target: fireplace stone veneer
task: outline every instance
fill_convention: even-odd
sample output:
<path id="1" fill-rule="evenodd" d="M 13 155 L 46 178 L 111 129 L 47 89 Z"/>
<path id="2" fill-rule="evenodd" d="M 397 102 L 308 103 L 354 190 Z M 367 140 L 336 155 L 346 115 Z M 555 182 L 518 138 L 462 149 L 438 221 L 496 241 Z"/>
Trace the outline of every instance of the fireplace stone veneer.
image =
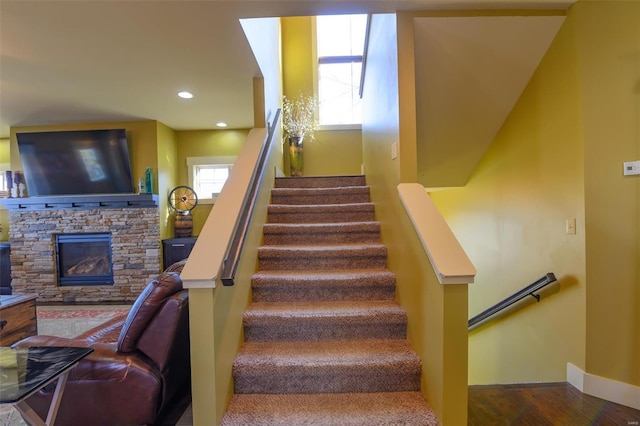
<path id="1" fill-rule="evenodd" d="M 73 302 L 80 303 L 125 302 L 134 301 L 150 279 L 160 273 L 160 258 L 159 211 L 158 207 L 139 207 L 111 208 L 105 206 L 101 208 L 56 208 L 19 210 L 10 208 L 10 226 L 9 233 L 11 248 L 11 271 L 13 293 L 36 294 L 38 302 Z M 59 286 L 57 282 L 55 235 L 64 233 L 111 233 L 113 274 L 115 279 L 113 285 L 67 286 Z"/>

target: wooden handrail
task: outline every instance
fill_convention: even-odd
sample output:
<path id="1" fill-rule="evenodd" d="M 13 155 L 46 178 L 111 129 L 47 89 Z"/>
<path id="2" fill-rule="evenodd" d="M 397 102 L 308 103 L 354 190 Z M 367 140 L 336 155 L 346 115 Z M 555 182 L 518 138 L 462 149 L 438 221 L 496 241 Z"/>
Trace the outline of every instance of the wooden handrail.
<path id="1" fill-rule="evenodd" d="M 540 298 L 539 294 L 534 294 L 544 287 L 556 281 L 556 276 L 552 273 L 547 273 L 546 275 L 519 291 L 470 319 L 468 322 L 468 327 L 471 328 L 486 319 L 511 305 L 528 296 L 532 296 L 539 302 Z"/>
<path id="2" fill-rule="evenodd" d="M 474 282 L 476 270 L 457 239 L 423 186 L 417 183 L 400 183 L 397 187 L 400 200 L 409 218 L 438 279 L 441 284 L 468 284 Z"/>
<path id="3" fill-rule="evenodd" d="M 261 186 L 264 175 L 266 161 L 275 131 L 275 126 L 279 124 L 281 112 L 279 108 L 276 113 L 272 124 L 268 129 L 268 135 L 260 150 L 258 161 L 250 182 L 250 185 L 243 201 L 240 215 L 237 220 L 232 234 L 232 238 L 226 251 L 222 266 L 221 280 L 224 286 L 233 286 L 241 252 L 246 238 L 247 232 L 255 206 L 259 187 Z"/>

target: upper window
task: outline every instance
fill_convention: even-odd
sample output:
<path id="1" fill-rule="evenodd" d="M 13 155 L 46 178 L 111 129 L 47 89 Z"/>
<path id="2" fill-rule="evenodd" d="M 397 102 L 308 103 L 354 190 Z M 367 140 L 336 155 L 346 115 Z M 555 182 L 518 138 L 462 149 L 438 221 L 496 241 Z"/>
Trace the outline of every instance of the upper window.
<path id="1" fill-rule="evenodd" d="M 367 15 L 329 15 L 316 17 L 316 30 L 318 65 L 318 81 L 319 121 L 320 126 L 359 124 L 362 122 L 361 101 L 359 94 L 359 89 L 367 20 Z"/>
<path id="2" fill-rule="evenodd" d="M 8 189 L 6 176 L 6 172 L 9 168 L 9 164 L 0 164 L 0 197 L 5 197 L 9 195 L 8 193 Z"/>
<path id="3" fill-rule="evenodd" d="M 204 204 L 214 202 L 221 191 L 230 173 L 236 157 L 191 157 L 187 158 L 188 172 L 188 178 L 191 185 L 198 197 L 198 201 Z"/>

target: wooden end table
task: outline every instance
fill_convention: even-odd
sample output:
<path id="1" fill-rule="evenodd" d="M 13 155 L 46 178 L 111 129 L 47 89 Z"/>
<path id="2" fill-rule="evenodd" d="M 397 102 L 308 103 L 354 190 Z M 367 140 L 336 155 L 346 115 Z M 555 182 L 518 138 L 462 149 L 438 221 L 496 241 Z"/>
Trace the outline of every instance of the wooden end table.
<path id="1" fill-rule="evenodd" d="M 16 342 L 30 336 L 37 334 L 36 295 L 13 294 L 15 295 L 0 295 L 0 346 L 10 346 Z"/>

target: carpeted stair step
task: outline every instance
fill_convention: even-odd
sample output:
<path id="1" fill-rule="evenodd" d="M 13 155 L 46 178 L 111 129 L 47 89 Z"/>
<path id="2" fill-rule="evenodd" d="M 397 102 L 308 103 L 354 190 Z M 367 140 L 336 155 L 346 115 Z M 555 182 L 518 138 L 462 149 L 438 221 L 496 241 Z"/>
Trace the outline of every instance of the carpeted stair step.
<path id="1" fill-rule="evenodd" d="M 263 235 L 263 245 L 258 248 L 258 269 L 251 279 L 252 303 L 243 315 L 244 343 L 233 364 L 234 394 L 222 421 L 224 426 L 331 425 L 433 425 L 439 424 L 420 391 L 421 361 L 406 338 L 407 313 L 395 300 L 395 275 L 386 268 L 387 250 L 380 240 L 380 224 L 376 222 L 374 208 L 364 176 L 324 177 L 276 178 Z"/>
<path id="2" fill-rule="evenodd" d="M 370 194 L 368 185 L 360 187 L 317 188 L 273 188 L 271 192 L 271 204 L 297 205 L 341 204 L 358 203 L 365 203 L 370 201 Z"/>
<path id="3" fill-rule="evenodd" d="M 335 339 L 406 339 L 407 313 L 394 301 L 333 301 L 331 302 L 255 302 L 248 308 L 243 317 L 245 341 L 293 341 Z"/>
<path id="4" fill-rule="evenodd" d="M 406 340 L 340 340 L 273 342 L 245 342 L 233 365 L 235 393 L 315 393 L 378 392 L 415 391 L 420 390 L 420 379 L 421 365 L 419 358 Z"/>
<path id="5" fill-rule="evenodd" d="M 337 244 L 371 242 L 380 242 L 380 222 L 350 222 L 348 223 L 332 223 L 328 224 L 324 223 L 316 224 L 265 224 L 263 229 L 264 245 L 293 245 L 297 244 L 304 245 L 312 241 L 315 244 Z"/>
<path id="6" fill-rule="evenodd" d="M 354 269 L 350 270 L 322 271 L 260 271 L 253 275 L 251 284 L 253 301 L 258 302 L 292 301 L 387 300 L 395 300 L 395 275 L 387 269 L 371 269 L 359 270 Z"/>
<path id="7" fill-rule="evenodd" d="M 379 392 L 381 393 L 325 394 L 289 394 L 285 395 L 257 394 L 237 394 L 233 396 L 221 424 L 223 426 L 288 426 L 292 425 L 303 426 L 385 426 L 393 425 L 434 426 L 439 424 L 432 410 L 420 392 Z"/>
<path id="8" fill-rule="evenodd" d="M 268 223 L 337 223 L 354 221 L 358 222 L 369 221 L 374 221 L 374 203 L 349 203 L 351 204 L 307 205 L 284 205 L 270 204 L 268 207 Z"/>
<path id="9" fill-rule="evenodd" d="M 366 186 L 366 180 L 364 175 L 348 175 L 346 176 L 324 176 L 302 177 L 284 177 L 276 178 L 274 186 L 276 188 L 327 188 L 336 187 L 359 186 Z"/>
<path id="10" fill-rule="evenodd" d="M 259 270 L 305 270 L 340 269 L 386 268 L 387 250 L 385 245 L 378 243 L 363 244 L 304 246 L 262 246 L 258 248 L 258 264 Z"/>

